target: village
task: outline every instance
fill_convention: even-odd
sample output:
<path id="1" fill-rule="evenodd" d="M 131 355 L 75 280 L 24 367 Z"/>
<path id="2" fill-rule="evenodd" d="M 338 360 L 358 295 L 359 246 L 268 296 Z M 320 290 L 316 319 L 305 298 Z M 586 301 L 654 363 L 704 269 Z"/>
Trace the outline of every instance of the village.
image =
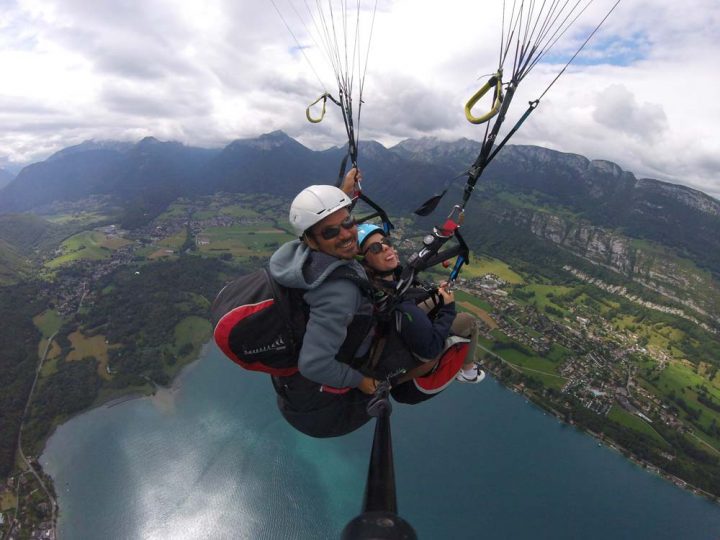
<path id="1" fill-rule="evenodd" d="M 40 483 L 52 486 L 52 481 L 42 470 L 35 459 L 28 458 L 33 470 L 26 470 L 10 476 L 0 488 L 0 498 L 14 497 L 17 501 L 13 509 L 6 512 L 0 512 L 0 536 L 5 540 L 17 540 L 21 538 L 27 538 L 31 540 L 55 540 L 56 536 L 54 517 L 54 497 L 50 502 Z"/>
<path id="2" fill-rule="evenodd" d="M 497 276 L 489 274 L 478 279 L 461 281 L 461 289 L 493 306 L 492 317 L 497 324 L 497 329 L 513 341 L 526 347 L 541 357 L 548 353 L 551 343 L 560 344 L 571 352 L 556 370 L 565 380 L 560 393 L 576 397 L 583 406 L 601 416 L 606 416 L 615 404 L 649 423 L 660 422 L 680 432 L 685 432 L 690 428 L 680 420 L 676 411 L 637 381 L 636 359 L 638 355 L 652 359 L 660 370 L 668 363 L 668 354 L 661 350 L 650 350 L 638 344 L 640 338 L 630 332 L 617 332 L 609 321 L 580 307 L 571 306 L 574 317 L 558 321 L 541 312 L 533 305 L 524 305 L 514 299 L 503 289 L 507 284 Z M 483 323 L 484 334 L 487 339 L 494 339 L 491 327 Z"/>

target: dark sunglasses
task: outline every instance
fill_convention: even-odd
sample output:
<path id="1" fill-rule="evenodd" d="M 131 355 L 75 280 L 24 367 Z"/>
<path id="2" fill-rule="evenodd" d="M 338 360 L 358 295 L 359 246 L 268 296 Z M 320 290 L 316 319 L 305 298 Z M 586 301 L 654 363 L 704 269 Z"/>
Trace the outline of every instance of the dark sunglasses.
<path id="1" fill-rule="evenodd" d="M 363 253 L 363 255 L 367 255 L 369 253 L 376 255 L 383 251 L 383 245 L 388 246 L 390 249 L 392 246 L 391 240 L 384 238 L 378 242 L 374 242 L 368 246 L 366 250 Z"/>
<path id="2" fill-rule="evenodd" d="M 354 217 L 350 215 L 342 221 L 339 225 L 327 227 L 320 231 L 320 235 L 326 240 L 330 240 L 336 237 L 340 234 L 341 227 L 348 230 L 356 226 L 356 221 Z"/>

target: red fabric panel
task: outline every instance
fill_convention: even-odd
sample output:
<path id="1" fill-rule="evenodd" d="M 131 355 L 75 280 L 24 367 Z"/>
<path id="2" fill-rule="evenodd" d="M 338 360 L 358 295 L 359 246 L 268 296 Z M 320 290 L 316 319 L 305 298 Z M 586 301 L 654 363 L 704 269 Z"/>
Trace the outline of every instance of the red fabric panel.
<path id="1" fill-rule="evenodd" d="M 459 343 L 451 347 L 445 352 L 441 358 L 437 369 L 432 373 L 424 377 L 414 379 L 415 385 L 419 391 L 428 394 L 432 394 L 440 392 L 452 382 L 462 366 L 468 351 L 468 343 Z"/>
<path id="2" fill-rule="evenodd" d="M 338 394 L 338 395 L 347 393 L 352 389 L 349 387 L 338 388 L 325 385 L 322 385 L 320 389 L 321 393 L 322 392 L 333 394 Z"/>
<path id="3" fill-rule="evenodd" d="M 446 221 L 441 228 L 444 234 L 448 234 L 453 232 L 458 228 L 458 224 L 456 223 L 451 219 L 447 219 Z"/>
<path id="4" fill-rule="evenodd" d="M 253 314 L 263 310 L 269 307 L 275 302 L 272 298 L 255 304 L 239 306 L 222 317 L 218 323 L 214 331 L 214 339 L 216 343 L 226 356 L 242 367 L 248 370 L 262 372 L 277 376 L 290 376 L 298 371 L 298 367 L 282 368 L 271 368 L 265 365 L 256 362 L 250 363 L 244 361 L 236 355 L 230 347 L 229 340 L 230 333 L 236 324 L 243 319 Z"/>

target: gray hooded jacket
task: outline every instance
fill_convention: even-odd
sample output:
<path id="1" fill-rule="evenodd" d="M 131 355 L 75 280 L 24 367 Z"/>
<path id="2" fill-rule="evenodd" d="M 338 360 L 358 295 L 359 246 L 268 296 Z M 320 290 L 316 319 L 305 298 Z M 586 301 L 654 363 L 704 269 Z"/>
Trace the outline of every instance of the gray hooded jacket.
<path id="1" fill-rule="evenodd" d="M 312 381 L 334 387 L 357 387 L 363 379 L 363 375 L 335 358 L 347 335 L 347 328 L 358 313 L 372 313 L 372 304 L 364 297 L 356 284 L 346 279 L 325 280 L 329 274 L 339 266 L 346 265 L 356 271 L 360 276 L 365 277 L 364 269 L 357 261 L 340 259 L 311 249 L 299 240 L 293 240 L 280 247 L 272 256 L 269 263 L 269 271 L 273 278 L 283 286 L 307 290 L 302 299 L 309 305 L 309 317 L 298 361 L 298 367 L 301 374 Z"/>

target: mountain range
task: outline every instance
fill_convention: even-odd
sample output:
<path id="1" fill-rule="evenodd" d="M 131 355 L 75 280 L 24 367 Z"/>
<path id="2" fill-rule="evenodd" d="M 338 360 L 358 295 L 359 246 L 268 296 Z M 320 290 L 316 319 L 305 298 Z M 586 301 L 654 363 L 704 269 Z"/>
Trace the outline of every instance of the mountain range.
<path id="1" fill-rule="evenodd" d="M 14 178 L 14 175 L 8 171 L 4 169 L 0 168 L 0 189 L 4 187 L 10 183 Z"/>
<path id="2" fill-rule="evenodd" d="M 506 146 L 483 174 L 466 213 L 465 234 L 474 249 L 507 259 L 526 260 L 535 252 L 550 266 L 585 263 L 613 273 L 715 319 L 720 313 L 720 202 L 691 188 L 650 179 L 639 179 L 613 163 L 532 146 Z M 314 152 L 278 130 L 256 138 L 237 140 L 220 149 L 196 148 L 148 137 L 136 143 L 90 141 L 60 151 L 46 160 L 26 167 L 0 191 L 0 214 L 38 211 L 58 200 L 73 201 L 92 196 L 106 196 L 120 209 L 118 220 L 126 229 L 148 223 L 175 199 L 219 192 L 271 193 L 289 199 L 310 183 L 335 183 L 345 149 L 340 147 Z M 360 152 L 364 191 L 396 215 L 408 214 L 430 196 L 449 186 L 445 202 L 459 202 L 464 181 L 461 174 L 476 158 L 480 143 L 468 139 L 446 142 L 430 138 L 404 141 L 388 149 L 373 141 L 362 141 Z M 21 246 L 7 230 L 10 219 L 6 216 L 0 224 L 0 250 L 14 254 Z M 438 209 L 433 216 L 441 216 L 448 206 Z"/>

